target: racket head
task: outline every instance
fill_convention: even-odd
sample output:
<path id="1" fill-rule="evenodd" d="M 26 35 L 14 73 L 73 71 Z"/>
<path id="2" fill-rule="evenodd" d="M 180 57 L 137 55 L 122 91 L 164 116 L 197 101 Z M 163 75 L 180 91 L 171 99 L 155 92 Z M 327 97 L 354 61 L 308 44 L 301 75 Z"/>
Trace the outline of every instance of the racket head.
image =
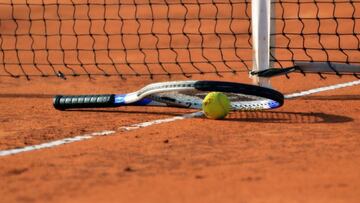
<path id="1" fill-rule="evenodd" d="M 202 102 L 206 95 L 211 92 L 222 92 L 230 99 L 232 110 L 261 110 L 278 108 L 283 105 L 284 99 L 284 95 L 281 93 L 275 90 L 263 87 L 252 85 L 239 83 L 218 81 L 174 81 L 176 82 L 151 84 L 150 88 L 144 87 L 139 95 L 141 96 L 145 94 L 147 99 L 166 104 L 169 106 L 202 109 Z M 156 91 L 161 89 L 161 91 L 157 92 Z"/>

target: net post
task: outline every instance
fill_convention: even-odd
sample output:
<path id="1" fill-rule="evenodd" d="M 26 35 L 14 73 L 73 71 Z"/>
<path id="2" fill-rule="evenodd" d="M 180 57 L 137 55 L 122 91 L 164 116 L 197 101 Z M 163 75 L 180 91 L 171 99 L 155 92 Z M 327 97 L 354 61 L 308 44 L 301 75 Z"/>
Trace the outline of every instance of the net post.
<path id="1" fill-rule="evenodd" d="M 252 0 L 252 27 L 253 59 L 253 71 L 259 71 L 270 68 L 270 33 L 272 28 L 271 24 L 272 6 L 271 0 Z M 253 84 L 265 87 L 271 87 L 270 80 L 271 79 L 258 77 L 256 76 L 252 76 Z"/>

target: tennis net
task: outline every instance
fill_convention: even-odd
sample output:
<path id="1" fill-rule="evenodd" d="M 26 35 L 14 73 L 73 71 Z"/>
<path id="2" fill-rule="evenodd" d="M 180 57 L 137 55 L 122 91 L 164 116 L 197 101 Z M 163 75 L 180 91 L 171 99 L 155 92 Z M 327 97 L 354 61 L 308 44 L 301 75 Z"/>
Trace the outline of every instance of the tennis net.
<path id="1" fill-rule="evenodd" d="M 196 74 L 215 74 L 219 75 L 251 71 L 253 64 L 252 53 L 251 0 L 76 0 L 21 0 L 17 1 L 3 0 L 0 3 L 0 76 L 13 77 L 59 76 L 64 78 L 70 76 L 118 76 L 122 78 L 133 76 L 142 76 L 153 77 L 159 75 L 182 75 L 187 77 Z M 360 40 L 359 36 L 360 24 L 360 0 L 274 0 L 272 4 L 272 25 L 270 59 L 274 67 L 281 68 L 292 66 L 297 62 L 331 62 L 358 65 L 360 61 Z"/>

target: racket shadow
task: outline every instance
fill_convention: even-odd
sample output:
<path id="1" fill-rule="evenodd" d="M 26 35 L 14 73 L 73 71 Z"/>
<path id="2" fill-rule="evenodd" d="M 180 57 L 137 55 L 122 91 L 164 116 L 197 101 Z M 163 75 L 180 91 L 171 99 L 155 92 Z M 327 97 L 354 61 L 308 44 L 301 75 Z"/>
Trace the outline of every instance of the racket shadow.
<path id="1" fill-rule="evenodd" d="M 316 113 L 290 112 L 281 112 L 269 111 L 249 112 L 245 112 L 237 111 L 229 114 L 226 120 L 228 121 L 245 122 L 251 122 L 274 123 L 286 123 L 290 124 L 299 123 L 305 124 L 326 123 L 342 123 L 351 122 L 354 120 L 350 117 L 323 113 Z"/>

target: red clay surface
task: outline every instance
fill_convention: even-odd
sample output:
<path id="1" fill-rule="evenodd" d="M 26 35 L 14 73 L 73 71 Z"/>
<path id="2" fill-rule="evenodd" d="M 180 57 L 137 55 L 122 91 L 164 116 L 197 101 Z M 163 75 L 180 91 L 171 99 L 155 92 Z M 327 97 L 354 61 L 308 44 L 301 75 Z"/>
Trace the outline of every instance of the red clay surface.
<path id="1" fill-rule="evenodd" d="M 234 112 L 225 120 L 219 121 L 196 118 L 157 125 L 129 132 L 119 132 L 112 136 L 102 137 L 49 149 L 29 152 L 0 158 L 0 191 L 2 202 L 358 202 L 360 191 L 360 137 L 360 118 L 359 87 L 352 87 L 295 100 L 288 100 L 283 108 L 275 111 L 255 112 Z M 1 83 L 0 106 L 1 110 L 0 137 L 0 149 L 7 149 L 45 142 L 95 131 L 117 129 L 122 126 L 150 120 L 180 115 L 191 110 L 171 108 L 132 107 L 85 111 L 70 111 L 62 112 L 54 110 L 52 106 L 51 95 L 57 93 L 90 93 L 119 92 L 137 89 L 138 82 L 126 81 L 126 86 L 116 79 L 100 79 L 94 80 L 71 80 L 59 83 L 51 80 L 34 80 L 30 82 L 10 79 Z M 275 85 L 284 86 L 284 81 L 289 84 L 286 89 L 294 90 L 316 85 L 298 85 L 310 80 L 322 83 L 317 77 L 296 77 L 291 80 L 274 80 Z M 326 83 L 344 81 L 334 78 L 330 78 Z M 232 76 L 223 79 L 234 80 Z"/>
<path id="2" fill-rule="evenodd" d="M 0 201 L 5 203 L 18 202 L 88 202 L 207 202 L 272 202 L 276 203 L 285 202 L 360 202 L 360 87 L 351 87 L 287 101 L 282 109 L 259 112 L 233 112 L 224 120 L 212 120 L 201 118 L 195 118 L 156 125 L 132 131 L 122 131 L 110 136 L 98 137 L 90 140 L 64 145 L 54 148 L 29 152 L 0 158 Z M 23 78 L 18 79 L 2 77 L 0 81 L 0 150 L 10 149 L 32 145 L 103 130 L 118 130 L 122 126 L 194 112 L 193 110 L 173 108 L 131 107 L 59 112 L 52 107 L 52 96 L 56 94 L 80 94 L 114 93 L 134 91 L 148 83 L 167 80 L 169 78 L 156 78 L 152 80 L 141 78 L 130 78 L 126 81 L 113 77 L 97 77 L 92 80 L 85 77 L 71 78 L 65 81 L 57 78 L 34 78 L 28 81 Z M 316 76 L 292 76 L 290 80 L 283 78 L 277 78 L 272 81 L 275 88 L 286 93 L 354 80 L 354 78 L 344 78 L 330 77 L 325 81 Z M 250 83 L 245 73 L 221 78 L 211 75 L 191 79 L 217 79 Z"/>

